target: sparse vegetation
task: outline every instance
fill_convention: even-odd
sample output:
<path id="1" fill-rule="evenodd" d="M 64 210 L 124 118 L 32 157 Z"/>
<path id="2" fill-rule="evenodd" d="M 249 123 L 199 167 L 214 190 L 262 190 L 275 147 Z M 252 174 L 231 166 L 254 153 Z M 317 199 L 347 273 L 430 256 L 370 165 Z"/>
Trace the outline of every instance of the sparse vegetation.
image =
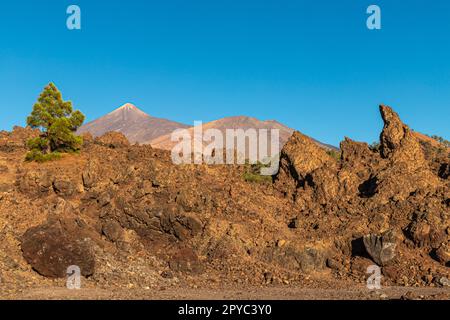
<path id="1" fill-rule="evenodd" d="M 267 166 L 263 164 L 263 163 L 259 162 L 255 164 L 247 164 L 246 166 L 246 170 L 243 175 L 244 180 L 248 182 L 267 184 L 271 183 L 272 181 L 272 176 L 261 175 L 261 169 Z"/>
<path id="2" fill-rule="evenodd" d="M 73 134 L 83 123 L 85 116 L 79 111 L 73 111 L 71 102 L 63 100 L 60 92 L 54 84 L 51 83 L 44 88 L 33 108 L 31 115 L 27 119 L 27 125 L 33 128 L 39 128 L 42 132 L 40 136 L 29 140 L 28 143 L 29 152 L 26 156 L 26 161 L 34 161 L 41 162 L 59 159 L 62 153 L 70 153 L 79 151 L 82 144 L 82 138 Z"/>
<path id="3" fill-rule="evenodd" d="M 337 161 L 340 161 L 341 157 L 341 151 L 339 150 L 335 150 L 331 149 L 327 151 L 327 154 Z"/>

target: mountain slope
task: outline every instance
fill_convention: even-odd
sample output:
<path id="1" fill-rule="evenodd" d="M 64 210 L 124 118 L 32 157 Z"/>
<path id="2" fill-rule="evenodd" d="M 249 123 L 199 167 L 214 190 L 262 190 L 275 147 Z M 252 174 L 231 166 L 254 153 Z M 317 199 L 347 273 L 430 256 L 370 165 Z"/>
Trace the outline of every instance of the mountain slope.
<path id="1" fill-rule="evenodd" d="M 97 137 L 111 131 L 122 132 L 131 143 L 150 144 L 156 148 L 169 150 L 177 143 L 171 141 L 171 133 L 177 129 L 188 129 L 192 137 L 194 131 L 193 126 L 150 116 L 133 105 L 128 103 L 104 116 L 90 122 L 82 126 L 77 133 L 80 134 L 88 132 Z M 220 119 L 203 124 L 203 131 L 210 129 L 218 129 L 225 135 L 226 129 L 242 129 L 246 130 L 251 128 L 256 129 L 278 129 L 280 134 L 280 150 L 292 134 L 294 130 L 274 120 L 262 121 L 252 117 L 244 116 L 234 116 Z M 313 140 L 326 149 L 337 149 L 334 147 L 315 140 Z"/>
<path id="2" fill-rule="evenodd" d="M 202 124 L 203 131 L 210 129 L 219 129 L 225 137 L 226 129 L 241 129 L 246 130 L 252 128 L 257 130 L 260 129 L 265 129 L 269 130 L 274 129 L 278 129 L 280 134 L 280 149 L 285 144 L 292 134 L 294 130 L 274 120 L 262 121 L 252 117 L 242 116 L 235 116 L 231 117 L 227 117 L 217 120 Z M 156 148 L 169 150 L 178 142 L 171 142 L 171 134 L 168 134 L 146 142 Z M 316 140 L 313 140 L 326 149 L 334 149 L 334 147 L 324 144 Z M 195 129 L 192 126 L 188 131 L 192 137 Z"/>
<path id="3" fill-rule="evenodd" d="M 150 116 L 133 105 L 128 103 L 102 117 L 88 123 L 79 128 L 78 134 L 89 132 L 95 137 L 100 136 L 109 131 L 114 131 L 123 133 L 131 143 L 142 143 L 146 141 L 154 139 L 163 135 L 168 134 L 179 128 L 187 128 L 190 126 L 176 122 Z"/>

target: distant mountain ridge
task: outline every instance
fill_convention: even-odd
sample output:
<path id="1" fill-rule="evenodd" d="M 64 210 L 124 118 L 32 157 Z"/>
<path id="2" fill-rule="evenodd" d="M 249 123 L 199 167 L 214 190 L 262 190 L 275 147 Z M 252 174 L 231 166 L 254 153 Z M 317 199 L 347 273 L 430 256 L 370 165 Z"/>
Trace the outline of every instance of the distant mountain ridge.
<path id="1" fill-rule="evenodd" d="M 179 129 L 187 129 L 193 137 L 194 126 L 150 116 L 132 104 L 127 103 L 104 116 L 83 125 L 77 132 L 78 134 L 87 133 L 91 133 L 95 138 L 111 131 L 120 132 L 125 135 L 131 143 L 149 144 L 156 148 L 169 150 L 177 143 L 171 141 L 171 135 L 174 130 Z M 242 129 L 246 130 L 251 128 L 256 129 L 278 129 L 280 134 L 280 150 L 295 130 L 284 125 L 274 120 L 269 120 L 263 121 L 253 117 L 245 116 L 232 116 L 223 118 L 202 124 L 203 130 L 212 129 L 217 129 L 225 133 L 225 129 Z M 328 150 L 337 148 L 312 139 L 319 145 Z"/>

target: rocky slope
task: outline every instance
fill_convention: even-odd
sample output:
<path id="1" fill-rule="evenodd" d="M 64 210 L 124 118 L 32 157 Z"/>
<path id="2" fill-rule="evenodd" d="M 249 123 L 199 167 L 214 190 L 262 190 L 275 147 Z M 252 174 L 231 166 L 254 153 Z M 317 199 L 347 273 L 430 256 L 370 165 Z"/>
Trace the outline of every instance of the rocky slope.
<path id="1" fill-rule="evenodd" d="M 80 265 L 86 286 L 108 288 L 148 288 L 174 285 L 191 286 L 221 285 L 232 283 L 243 285 L 287 285 L 344 288 L 352 284 L 365 284 L 367 267 L 376 263 L 381 267 L 384 285 L 444 287 L 449 285 L 450 249 L 450 206 L 449 153 L 437 157 L 425 148 L 391 108 L 381 105 L 380 110 L 385 125 L 380 137 L 380 151 L 371 150 L 367 144 L 346 138 L 341 144 L 341 160 L 332 158 L 310 138 L 296 131 L 281 151 L 280 170 L 271 183 L 252 183 L 242 179 L 247 166 L 172 165 L 169 151 L 155 149 L 147 145 L 132 145 L 119 133 L 110 133 L 94 139 L 87 134 L 81 155 L 69 155 L 58 161 L 42 164 L 24 162 L 24 141 L 36 131 L 17 128 L 11 133 L 0 132 L 0 268 L 2 285 L 26 289 L 33 286 L 62 285 L 68 265 Z"/>

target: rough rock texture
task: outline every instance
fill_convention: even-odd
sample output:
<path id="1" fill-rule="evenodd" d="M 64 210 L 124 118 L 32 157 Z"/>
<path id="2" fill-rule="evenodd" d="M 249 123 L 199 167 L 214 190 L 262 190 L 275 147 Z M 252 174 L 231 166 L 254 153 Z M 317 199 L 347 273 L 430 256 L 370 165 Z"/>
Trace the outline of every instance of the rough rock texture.
<path id="1" fill-rule="evenodd" d="M 383 105 L 380 106 L 380 111 L 384 124 L 383 130 L 380 136 L 381 152 L 382 157 L 387 158 L 395 151 L 399 149 L 403 143 L 405 139 L 412 139 L 409 128 L 401 121 L 399 116 L 390 107 Z"/>
<path id="2" fill-rule="evenodd" d="M 67 155 L 59 160 L 41 164 L 24 162 L 26 148 L 17 147 L 10 133 L 0 133 L 7 147 L 0 150 L 0 268 L 4 282 L 14 284 L 49 285 L 47 277 L 64 277 L 68 263 L 81 265 L 91 286 L 138 288 L 179 284 L 184 285 L 221 284 L 319 286 L 328 287 L 343 283 L 365 284 L 367 267 L 377 262 L 382 268 L 384 285 L 417 286 L 441 286 L 440 278 L 449 278 L 448 259 L 448 245 L 450 238 L 450 182 L 439 169 L 447 164 L 448 157 L 424 147 L 390 108 L 382 106 L 380 110 L 385 123 L 381 138 L 381 152 L 372 149 L 366 144 L 346 138 L 341 144 L 341 158 L 336 160 L 301 133 L 295 133 L 281 152 L 280 171 L 272 183 L 247 182 L 244 178 L 248 166 L 220 165 L 173 165 L 169 152 L 145 146 L 129 145 L 119 133 L 85 141 L 80 155 Z"/>
<path id="3" fill-rule="evenodd" d="M 19 149 L 26 149 L 27 141 L 31 138 L 38 137 L 40 133 L 39 130 L 35 130 L 28 127 L 24 128 L 15 126 L 12 132 L 0 131 L 0 152 L 12 152 Z"/>
<path id="4" fill-rule="evenodd" d="M 74 265 L 79 267 L 83 276 L 89 276 L 94 273 L 95 263 L 93 254 L 88 242 L 78 236 L 77 234 L 68 232 L 68 230 L 63 228 L 60 223 L 54 223 L 52 224 L 46 224 L 31 228 L 24 234 L 21 246 L 24 257 L 29 264 L 40 274 L 44 276 L 58 278 L 67 276 L 67 268 Z"/>
<path id="5" fill-rule="evenodd" d="M 122 133 L 116 132 L 111 131 L 95 139 L 95 143 L 111 148 L 117 148 L 126 147 L 130 145 L 129 141 L 127 139 Z"/>
<path id="6" fill-rule="evenodd" d="M 437 259 L 440 261 L 440 262 L 448 267 L 450 266 L 450 242 L 449 244 L 448 242 L 443 244 L 437 249 L 436 254 Z"/>
<path id="7" fill-rule="evenodd" d="M 310 173 L 323 166 L 327 163 L 331 163 L 331 159 L 327 154 L 324 149 L 320 147 L 310 138 L 297 131 L 292 135 L 287 144 L 283 148 L 281 156 L 281 164 L 282 169 L 294 175 L 295 178 L 305 180 Z"/>
<path id="8" fill-rule="evenodd" d="M 306 188 L 321 184 L 321 181 L 313 182 L 313 174 L 315 170 L 322 169 L 324 174 L 328 175 L 325 180 L 333 173 L 327 174 L 333 170 L 333 163 L 332 158 L 328 155 L 324 149 L 317 145 L 315 141 L 297 131 L 295 131 L 283 148 L 280 155 L 280 169 L 277 180 L 278 188 L 288 195 L 292 195 L 298 186 Z M 323 186 L 322 198 L 326 198 L 326 192 L 329 188 L 333 192 L 333 186 L 328 184 Z M 321 180 L 321 173 L 314 175 L 317 179 Z"/>

